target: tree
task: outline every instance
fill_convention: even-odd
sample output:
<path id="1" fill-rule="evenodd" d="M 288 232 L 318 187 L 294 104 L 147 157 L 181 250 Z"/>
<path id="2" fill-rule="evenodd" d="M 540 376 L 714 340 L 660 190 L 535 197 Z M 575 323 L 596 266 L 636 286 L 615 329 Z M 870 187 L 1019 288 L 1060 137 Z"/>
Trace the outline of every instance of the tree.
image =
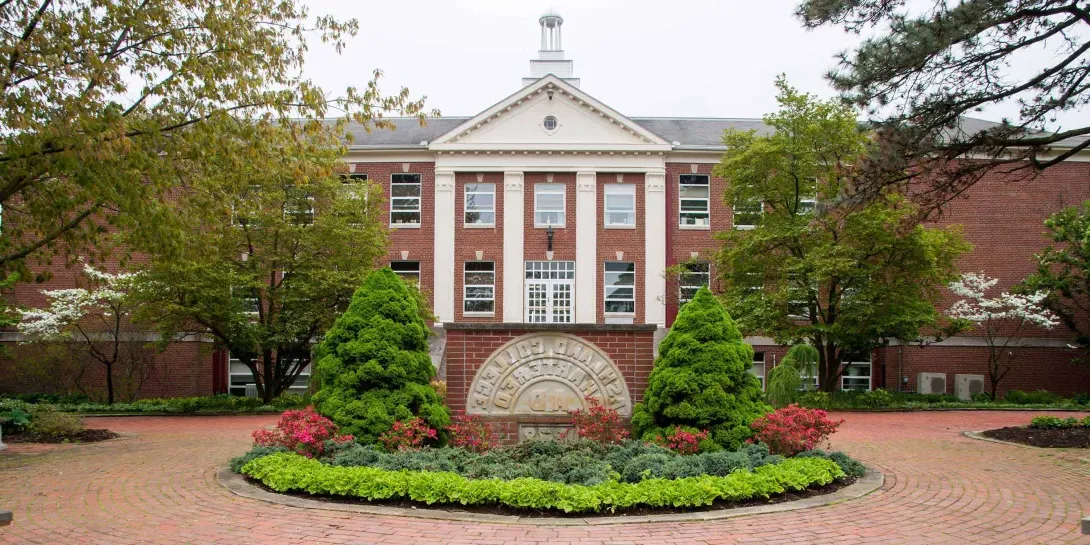
<path id="1" fill-rule="evenodd" d="M 1015 294 L 1004 292 L 995 297 L 988 297 L 986 293 L 998 283 L 998 279 L 985 277 L 982 273 L 964 273 L 960 279 L 950 284 L 949 288 L 956 296 L 965 297 L 951 305 L 947 312 L 952 318 L 969 322 L 980 328 L 988 348 L 988 372 L 991 384 L 991 398 L 995 401 L 1000 382 L 1008 373 L 1021 337 L 1025 332 L 1028 325 L 1048 329 L 1058 324 L 1054 315 L 1041 305 L 1048 293 L 1042 291 L 1026 294 Z"/>
<path id="2" fill-rule="evenodd" d="M 377 89 L 378 72 L 358 90 L 350 87 L 342 96 L 332 96 L 300 76 L 309 36 L 342 48 L 344 38 L 356 34 L 359 23 L 326 16 L 313 18 L 297 0 L 188 3 L 178 0 L 102 0 L 91 5 L 71 0 L 11 0 L 0 3 L 0 185 L 0 204 L 4 213 L 0 250 L 0 272 L 19 271 L 27 279 L 26 259 L 34 255 L 46 260 L 54 254 L 111 253 L 109 227 L 125 227 L 147 239 L 159 239 L 176 226 L 161 209 L 162 195 L 174 188 L 178 160 L 198 154 L 211 145 L 206 132 L 189 130 L 204 123 L 240 119 L 342 116 L 328 130 L 339 133 L 349 117 L 370 126 L 386 123 L 380 117 L 385 110 L 418 116 L 423 103 L 409 99 L 406 89 L 387 97 Z"/>
<path id="3" fill-rule="evenodd" d="M 632 424 L 637 437 L 650 441 L 657 436 L 666 436 L 676 425 L 692 431 L 708 431 L 710 441 L 724 448 L 737 449 L 751 434 L 750 423 L 771 409 L 764 404 L 760 384 L 756 377 L 748 372 L 753 360 L 753 349 L 743 342 L 741 333 L 726 310 L 707 288 L 701 288 L 692 300 L 683 305 L 670 331 L 660 344 L 658 357 L 654 363 L 643 400 L 634 407 Z"/>
<path id="4" fill-rule="evenodd" d="M 828 75 L 834 87 L 854 104 L 869 107 L 884 143 L 871 158 L 875 168 L 921 181 L 918 198 L 935 207 L 964 191 L 990 171 L 1027 176 L 1061 162 L 1090 147 L 1090 123 L 1077 123 L 1052 130 L 1059 114 L 1084 108 L 1090 101 L 1090 10 L 1084 0 L 976 0 L 911 3 L 900 0 L 804 0 L 795 12 L 807 28 L 841 24 L 848 32 L 875 32 L 854 50 L 839 55 L 839 67 Z M 985 107 L 1007 102 L 1018 104 L 1018 115 L 993 126 L 969 127 L 962 118 Z M 1016 59 L 1032 60 L 1041 53 L 1051 54 L 1049 60 L 1024 71 L 1013 68 Z M 895 180 L 875 176 L 867 189 L 874 190 Z M 1066 148 L 1051 154 L 1050 147 L 1063 142 Z"/>
<path id="5" fill-rule="evenodd" d="M 430 382 L 435 375 L 428 348 L 428 327 L 420 315 L 416 298 L 403 280 L 387 267 L 371 273 L 354 295 L 347 311 L 339 317 L 319 346 L 316 359 L 321 385 L 313 400 L 318 411 L 335 422 L 342 432 L 352 434 L 362 443 L 374 443 L 397 422 L 405 423 L 417 416 L 431 429 L 439 430 L 441 442 L 451 422 L 449 411 Z"/>
<path id="6" fill-rule="evenodd" d="M 784 344 L 809 344 L 818 350 L 819 386 L 833 392 L 843 371 L 840 364 L 845 355 L 873 350 L 890 339 L 917 340 L 923 331 L 939 334 L 951 332 L 935 307 L 941 287 L 956 277 L 955 259 L 968 248 L 957 227 L 925 228 L 918 223 L 918 207 L 896 191 L 886 190 L 865 201 L 855 199 L 851 191 L 861 180 L 853 166 L 872 143 L 856 122 L 854 110 L 836 101 L 821 101 L 793 89 L 782 78 L 778 81 L 780 110 L 763 118 L 776 132 L 763 137 L 751 132 L 728 131 L 724 137 L 728 150 L 713 172 L 727 181 L 726 202 L 737 209 L 750 206 L 761 216 L 753 230 L 736 229 L 716 234 L 724 244 L 717 256 L 724 300 L 746 334 L 765 334 Z"/>
<path id="7" fill-rule="evenodd" d="M 778 408 L 787 406 L 795 402 L 799 395 L 800 391 L 809 390 L 811 386 L 810 377 L 817 377 L 817 366 L 820 355 L 814 347 L 807 345 L 796 345 L 791 347 L 780 363 L 769 372 L 767 376 L 766 398 L 773 407 Z M 808 378 L 805 382 L 803 377 Z"/>
<path id="8" fill-rule="evenodd" d="M 1044 221 L 1048 236 L 1055 245 L 1050 245 L 1036 256 L 1038 268 L 1036 272 L 1028 277 L 1015 291 L 1024 293 L 1043 292 L 1048 294 L 1041 304 L 1055 315 L 1074 335 L 1074 343 L 1084 351 L 1083 360 L 1090 358 L 1090 271 L 1090 200 L 1079 207 L 1070 207 L 1054 214 Z"/>
<path id="9" fill-rule="evenodd" d="M 346 308 L 353 293 L 386 250 L 385 217 L 380 189 L 369 182 L 338 178 L 343 150 L 322 128 L 309 123 L 284 127 L 277 123 L 238 123 L 225 132 L 210 124 L 194 129 L 218 136 L 211 147 L 194 156 L 177 175 L 182 180 L 169 209 L 181 226 L 182 236 L 157 241 L 125 240 L 150 256 L 135 289 L 144 306 L 140 317 L 158 327 L 164 342 L 186 334 L 210 335 L 251 371 L 260 397 L 268 402 L 290 387 L 311 361 L 311 348 L 332 324 L 338 312 Z"/>
<path id="10" fill-rule="evenodd" d="M 82 270 L 92 287 L 51 290 L 43 290 L 42 294 L 49 300 L 49 306 L 41 309 L 21 310 L 22 320 L 18 325 L 19 330 L 31 341 L 48 342 L 62 342 L 69 346 L 76 357 L 85 356 L 104 366 L 108 405 L 115 401 L 114 375 L 117 370 L 140 374 L 149 368 L 152 352 L 145 347 L 146 343 L 132 326 L 130 320 L 139 304 L 129 295 L 136 276 L 126 273 L 112 274 L 97 270 L 86 264 Z"/>

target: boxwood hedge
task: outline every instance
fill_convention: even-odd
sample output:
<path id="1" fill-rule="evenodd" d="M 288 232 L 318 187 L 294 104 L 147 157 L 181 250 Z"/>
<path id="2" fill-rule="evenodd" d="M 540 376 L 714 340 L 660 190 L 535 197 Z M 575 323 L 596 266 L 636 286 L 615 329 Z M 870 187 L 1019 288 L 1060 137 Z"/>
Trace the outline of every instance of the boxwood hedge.
<path id="1" fill-rule="evenodd" d="M 579 513 L 622 510 L 637 507 L 705 507 L 717 501 L 738 502 L 826 485 L 846 475 L 834 461 L 818 457 L 789 459 L 777 464 L 761 466 L 752 471 L 740 470 L 724 476 L 699 476 L 672 480 L 653 478 L 634 483 L 609 481 L 590 486 L 565 484 L 530 478 L 509 480 L 491 479 L 470 479 L 452 472 L 388 470 L 371 467 L 337 467 L 290 453 L 277 453 L 251 460 L 240 469 L 242 473 L 279 492 L 306 492 L 312 494 L 349 497 L 367 500 L 409 500 L 429 504 L 458 504 L 470 506 L 503 506 L 520 509 L 557 510 L 569 513 Z"/>

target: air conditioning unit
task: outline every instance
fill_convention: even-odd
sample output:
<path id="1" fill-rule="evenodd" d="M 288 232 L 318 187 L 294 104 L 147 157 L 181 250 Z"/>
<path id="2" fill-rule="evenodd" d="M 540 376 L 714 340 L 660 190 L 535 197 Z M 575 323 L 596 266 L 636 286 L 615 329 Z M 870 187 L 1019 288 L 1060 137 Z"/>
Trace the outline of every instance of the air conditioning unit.
<path id="1" fill-rule="evenodd" d="M 984 392 L 984 376 L 972 374 L 955 374 L 955 393 L 958 398 L 964 401 L 970 401 L 974 395 L 979 394 Z"/>
<path id="2" fill-rule="evenodd" d="M 922 394 L 946 394 L 946 373 L 941 373 L 922 372 L 917 374 L 917 393 Z"/>
<path id="3" fill-rule="evenodd" d="M 254 398 L 258 397 L 258 392 L 256 384 L 245 384 L 245 397 Z"/>

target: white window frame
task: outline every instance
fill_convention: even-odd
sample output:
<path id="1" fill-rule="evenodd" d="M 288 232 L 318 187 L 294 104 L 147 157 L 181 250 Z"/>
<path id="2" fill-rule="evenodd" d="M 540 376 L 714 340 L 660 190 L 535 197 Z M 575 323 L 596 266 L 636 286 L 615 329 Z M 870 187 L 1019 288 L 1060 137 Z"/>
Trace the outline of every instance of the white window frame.
<path id="1" fill-rule="evenodd" d="M 313 224 L 315 219 L 315 205 L 314 207 L 315 197 L 311 194 L 307 193 L 300 197 L 291 196 L 284 204 L 283 209 L 284 218 L 295 225 L 304 226 L 309 226 Z M 308 203 L 307 209 L 303 210 L 299 207 L 295 206 L 297 198 Z M 294 217 L 298 216 L 306 217 L 307 221 L 301 222 L 296 222 Z"/>
<path id="2" fill-rule="evenodd" d="M 340 176 L 343 192 L 350 198 L 359 198 L 360 194 L 357 187 L 362 183 L 369 181 L 369 176 L 365 173 L 347 173 Z M 366 203 L 368 197 L 368 191 L 364 190 L 363 195 Z"/>
<path id="3" fill-rule="evenodd" d="M 842 373 L 840 377 L 840 390 L 848 390 L 871 391 L 873 387 L 872 378 L 873 380 L 873 357 L 872 353 L 866 353 L 867 358 L 866 360 L 851 358 L 851 356 L 861 356 L 864 354 L 849 354 L 849 361 L 842 361 L 841 364 L 844 368 L 845 373 Z M 850 376 L 846 374 L 848 366 L 855 366 L 859 367 L 866 366 L 868 369 L 868 374 L 864 376 L 860 375 Z M 865 388 L 854 387 L 848 388 L 845 387 L 845 379 L 853 380 L 865 379 L 867 384 Z"/>
<path id="4" fill-rule="evenodd" d="M 799 206 L 796 212 L 796 215 L 811 215 L 815 213 L 817 209 L 817 199 L 813 198 L 809 198 L 805 199 L 799 199 Z M 809 210 L 803 211 L 804 205 L 808 205 Z"/>
<path id="5" fill-rule="evenodd" d="M 558 228 L 564 228 L 566 221 L 566 195 L 567 189 L 566 184 L 560 183 L 537 183 L 534 187 L 534 224 L 535 228 L 545 228 L 549 227 Z M 559 194 L 561 197 L 561 205 L 560 210 L 541 210 L 538 197 L 542 194 Z M 555 213 L 559 212 L 560 223 L 539 223 L 538 218 L 539 214 L 546 213 Z"/>
<path id="6" fill-rule="evenodd" d="M 710 216 L 711 188 L 710 181 L 710 175 L 704 174 L 680 174 L 678 180 L 678 208 L 679 228 L 683 229 L 706 230 L 711 229 Z M 707 192 L 707 196 L 702 198 L 696 197 L 683 197 L 683 192 L 686 187 L 703 187 Z M 682 201 L 700 201 L 704 201 L 704 211 L 685 211 L 682 205 Z M 683 218 L 687 215 L 699 215 L 704 214 L 704 223 L 686 223 Z M 684 183 L 683 179 L 699 177 L 706 181 L 702 184 Z"/>
<path id="7" fill-rule="evenodd" d="M 464 226 L 470 228 L 491 227 L 495 227 L 496 223 L 496 184 L 493 183 L 475 182 L 464 184 L 463 193 L 463 222 Z M 473 211 L 470 208 L 470 196 L 478 194 L 487 195 L 491 195 L 492 199 L 491 207 L 486 209 L 485 208 L 477 209 L 475 203 Z M 470 221 L 468 218 L 470 213 L 481 214 L 491 214 L 492 222 Z M 490 190 L 481 190 L 481 187 L 490 188 Z M 475 189 L 472 192 L 471 187 Z"/>
<path id="8" fill-rule="evenodd" d="M 422 222 L 422 175 L 417 173 L 392 173 L 390 177 L 390 200 L 389 204 L 390 212 L 390 228 L 417 228 L 421 226 Z M 395 210 L 394 205 L 395 199 L 412 199 L 416 198 L 416 205 L 415 210 L 411 209 L 405 209 Z M 394 187 L 410 187 L 415 186 L 416 190 L 416 196 L 395 196 L 394 191 Z M 408 214 L 415 213 L 417 221 L 414 223 L 410 222 L 402 223 L 395 223 L 394 218 L 394 213 L 401 214 Z M 394 182 L 395 177 L 415 177 L 416 182 Z"/>
<path id="9" fill-rule="evenodd" d="M 420 262 L 412 260 L 397 260 L 390 262 L 390 267 L 399 277 L 403 279 L 407 276 L 411 276 L 415 275 L 416 281 L 416 285 L 419 289 L 421 280 Z M 395 264 L 403 264 L 403 266 L 407 266 L 409 264 L 415 264 L 415 270 L 407 268 L 403 268 L 402 270 L 395 268 Z"/>
<path id="10" fill-rule="evenodd" d="M 766 363 L 767 357 L 766 352 L 761 351 L 759 352 L 755 351 L 752 363 L 748 371 L 755 376 L 760 381 L 762 392 L 766 387 L 765 383 L 766 367 Z M 759 374 L 755 372 L 755 368 L 759 363 L 761 371 Z"/>
<path id="11" fill-rule="evenodd" d="M 495 266 L 495 261 L 466 261 L 463 265 L 463 316 L 495 316 L 496 277 Z M 491 303 L 492 310 L 488 311 L 467 310 L 466 306 L 469 301 L 487 301 Z M 467 277 L 471 274 L 491 274 L 492 280 L 490 284 L 470 284 Z M 470 297 L 469 292 L 471 288 L 487 288 L 491 289 L 492 296 L 488 298 L 478 297 Z M 469 264 L 487 264 L 491 266 L 491 271 L 479 270 L 469 271 Z"/>
<path id="12" fill-rule="evenodd" d="M 693 290 L 693 296 L 702 287 L 708 287 L 710 290 L 711 272 L 711 262 L 699 261 L 697 262 L 682 263 L 682 267 L 687 269 L 679 275 L 678 282 L 678 296 L 679 306 L 683 305 L 691 300 L 691 298 L 686 299 L 684 296 L 685 289 L 689 289 Z M 683 278 L 687 275 L 701 275 L 707 278 L 707 283 L 699 285 L 683 283 Z M 688 268 L 694 265 L 702 266 L 707 270 L 693 272 Z"/>
<path id="13" fill-rule="evenodd" d="M 622 316 L 626 317 L 635 315 L 636 305 L 636 265 L 634 262 L 622 261 L 606 261 L 603 265 L 603 312 L 605 316 Z M 610 278 L 619 279 L 621 275 L 632 274 L 632 296 L 629 298 L 611 296 L 608 292 L 608 288 L 617 286 Z M 631 302 L 632 310 L 619 312 L 608 310 L 608 303 L 612 301 L 615 302 Z M 620 270 L 610 271 L 610 265 L 618 265 L 629 266 L 630 270 Z M 618 286 L 624 288 L 630 285 L 623 284 Z"/>
<path id="14" fill-rule="evenodd" d="M 245 396 L 245 388 L 247 384 L 254 384 L 253 375 L 251 371 L 240 360 L 229 353 L 227 369 L 228 373 L 228 394 Z M 305 366 L 292 384 L 283 393 L 288 393 L 305 394 L 309 388 L 309 382 L 311 375 L 313 361 Z"/>
<path id="15" fill-rule="evenodd" d="M 751 230 L 756 228 L 760 223 L 738 223 L 737 220 L 741 214 L 748 214 L 753 213 L 743 210 L 744 205 L 741 207 L 738 204 L 732 205 L 732 218 L 733 228 L 737 230 Z M 757 207 L 756 213 L 759 218 L 764 216 L 764 201 L 759 201 L 755 203 Z"/>
<path id="16" fill-rule="evenodd" d="M 524 293 L 524 323 L 574 323 L 575 297 L 575 261 L 527 261 L 523 264 L 525 268 Z M 565 308 L 567 320 L 558 320 L 563 316 L 557 313 L 554 303 L 556 293 L 561 288 L 566 288 L 570 296 L 569 306 Z M 530 293 L 534 287 L 544 289 L 545 295 L 545 307 L 532 307 Z M 543 321 L 536 321 L 532 320 L 535 308 L 544 312 Z"/>
<path id="17" fill-rule="evenodd" d="M 604 228 L 609 229 L 636 229 L 636 189 L 635 184 L 610 184 L 604 186 L 603 223 Z M 631 197 L 632 206 L 622 208 L 611 205 L 611 196 L 618 196 Z M 631 218 L 631 222 L 619 223 L 612 223 L 610 213 L 621 213 L 626 214 Z"/>

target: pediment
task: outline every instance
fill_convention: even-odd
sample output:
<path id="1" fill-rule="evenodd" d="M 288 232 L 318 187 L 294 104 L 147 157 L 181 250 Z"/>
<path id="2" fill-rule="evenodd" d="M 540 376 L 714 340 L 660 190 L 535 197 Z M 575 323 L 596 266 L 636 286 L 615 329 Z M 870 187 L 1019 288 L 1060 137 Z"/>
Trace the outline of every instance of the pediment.
<path id="1" fill-rule="evenodd" d="M 666 141 L 604 105 L 578 89 L 550 75 L 519 91 L 433 141 L 429 147 L 434 150 L 573 150 L 666 151 L 672 148 Z M 555 118 L 555 128 L 549 128 L 545 118 Z"/>

